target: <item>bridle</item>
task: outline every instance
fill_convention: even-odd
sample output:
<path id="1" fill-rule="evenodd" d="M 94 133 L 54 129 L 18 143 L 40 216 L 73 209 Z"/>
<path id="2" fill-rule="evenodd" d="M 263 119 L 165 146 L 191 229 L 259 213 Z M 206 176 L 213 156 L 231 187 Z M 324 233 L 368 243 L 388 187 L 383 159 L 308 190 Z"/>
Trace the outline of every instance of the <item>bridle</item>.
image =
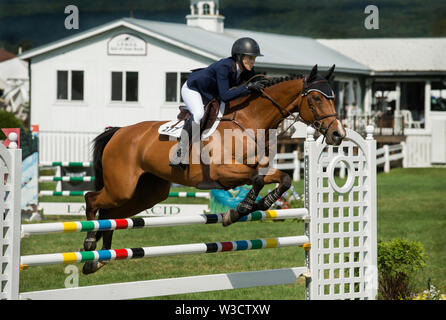
<path id="1" fill-rule="evenodd" d="M 328 83 L 326 79 L 314 81 L 308 84 L 304 78 L 304 85 L 302 91 L 302 97 L 307 97 L 307 103 L 314 117 L 314 120 L 311 126 L 325 136 L 328 132 L 329 129 L 335 120 L 338 119 L 338 115 L 336 112 L 331 114 L 320 116 L 318 115 L 309 95 L 310 92 L 315 91 L 320 93 L 325 96 L 328 100 L 333 99 L 334 101 L 334 95 L 333 90 L 331 95 L 311 87 L 318 83 Z M 326 128 L 323 126 L 323 122 L 321 120 L 331 117 L 333 117 L 333 119 Z M 298 109 L 300 114 L 301 106 L 303 99 L 302 99 Z M 305 122 L 304 119 L 301 118 L 302 121 Z"/>
<path id="2" fill-rule="evenodd" d="M 318 80 L 308 83 L 306 78 L 302 81 L 304 82 L 301 95 L 302 98 L 298 107 L 298 116 L 294 115 L 289 111 L 278 103 L 262 89 L 260 94 L 272 102 L 274 106 L 278 109 L 283 119 L 287 118 L 291 116 L 294 120 L 287 128 L 280 133 L 279 137 L 285 133 L 292 126 L 299 120 L 311 126 L 322 134 L 325 138 L 328 131 L 331 126 L 336 119 L 338 119 L 338 115 L 336 112 L 331 114 L 319 116 L 316 109 L 312 103 L 310 98 L 309 93 L 315 91 L 319 92 L 324 95 L 328 99 L 334 99 L 334 94 L 329 95 L 313 87 L 318 83 L 329 82 L 326 80 Z M 308 122 L 300 116 L 302 104 L 305 96 L 307 99 L 307 103 L 314 117 L 314 121 L 311 123 Z M 333 117 L 333 119 L 326 128 L 324 126 L 322 120 Z"/>

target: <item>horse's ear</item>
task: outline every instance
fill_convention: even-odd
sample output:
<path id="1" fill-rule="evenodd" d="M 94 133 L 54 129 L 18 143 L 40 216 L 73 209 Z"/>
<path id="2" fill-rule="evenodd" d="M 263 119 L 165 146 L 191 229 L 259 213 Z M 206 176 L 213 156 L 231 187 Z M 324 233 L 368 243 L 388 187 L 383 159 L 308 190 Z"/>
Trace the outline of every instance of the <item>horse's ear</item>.
<path id="1" fill-rule="evenodd" d="M 335 68 L 335 63 L 327 72 L 325 76 L 323 77 L 328 81 L 329 81 L 333 73 Z"/>
<path id="2" fill-rule="evenodd" d="M 307 81 L 310 82 L 316 78 L 317 72 L 317 63 L 312 69 L 309 76 L 308 77 Z"/>

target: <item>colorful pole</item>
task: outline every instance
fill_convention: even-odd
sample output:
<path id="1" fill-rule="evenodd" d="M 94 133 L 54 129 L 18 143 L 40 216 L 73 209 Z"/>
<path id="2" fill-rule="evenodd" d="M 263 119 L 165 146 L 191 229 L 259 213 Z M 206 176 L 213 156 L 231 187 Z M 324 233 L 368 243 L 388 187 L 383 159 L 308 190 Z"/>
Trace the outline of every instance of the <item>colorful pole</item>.
<path id="1" fill-rule="evenodd" d="M 66 264 L 91 261 L 100 261 L 117 260 L 177 255 L 235 251 L 274 248 L 294 246 L 304 246 L 308 247 L 310 239 L 306 236 L 292 236 L 286 237 L 222 242 L 202 243 L 162 246 L 132 248 L 109 250 L 90 251 L 59 253 L 22 256 L 20 260 L 21 267 L 24 268 L 31 266 L 37 266 L 59 264 Z"/>
<path id="2" fill-rule="evenodd" d="M 39 182 L 56 181 L 63 181 L 68 182 L 79 181 L 90 182 L 95 180 L 96 179 L 92 176 L 74 177 L 66 176 L 60 177 L 62 176 L 42 176 L 40 177 L 39 178 Z"/>
<path id="3" fill-rule="evenodd" d="M 40 162 L 39 165 L 40 167 L 44 167 L 48 166 L 49 167 L 54 166 L 73 167 L 91 167 L 93 166 L 93 162 L 76 162 L 62 161 L 58 161 L 50 162 L 52 161 L 47 161 L 45 162 Z"/>
<path id="4" fill-rule="evenodd" d="M 55 191 L 43 190 L 39 192 L 39 196 L 81 196 L 90 191 Z M 94 177 L 54 177 L 51 176 L 47 177 L 40 177 L 38 181 L 94 181 Z M 210 196 L 208 192 L 170 192 L 169 197 L 184 197 L 205 198 L 209 198 Z M 55 178 L 56 180 L 52 180 Z"/>
<path id="5" fill-rule="evenodd" d="M 211 214 L 203 215 L 187 216 L 163 217 L 133 218 L 123 219 L 96 220 L 75 222 L 60 222 L 52 223 L 26 224 L 22 225 L 22 234 L 27 235 L 56 233 L 85 232 L 90 231 L 101 231 L 123 229 L 144 228 L 203 224 L 213 224 L 222 222 L 222 214 Z M 272 210 L 264 211 L 257 211 L 241 218 L 238 222 L 287 219 L 302 219 L 309 214 L 306 208 L 295 208 L 293 209 Z"/>

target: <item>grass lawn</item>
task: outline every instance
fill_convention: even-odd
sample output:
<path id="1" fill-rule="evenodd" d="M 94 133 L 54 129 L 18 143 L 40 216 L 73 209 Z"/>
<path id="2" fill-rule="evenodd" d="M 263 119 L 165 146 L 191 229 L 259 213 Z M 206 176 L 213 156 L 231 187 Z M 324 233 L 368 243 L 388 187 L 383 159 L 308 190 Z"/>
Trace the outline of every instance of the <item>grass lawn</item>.
<path id="1" fill-rule="evenodd" d="M 425 269 L 414 276 L 414 284 L 419 292 L 427 288 L 427 284 L 429 277 L 433 285 L 446 294 L 446 168 L 406 169 L 397 168 L 386 174 L 382 173 L 377 176 L 378 186 L 378 222 L 378 239 L 383 241 L 401 237 L 421 242 L 425 249 L 426 263 Z"/>
<path id="2" fill-rule="evenodd" d="M 414 276 L 415 291 L 420 292 L 426 288 L 428 278 L 442 293 L 446 293 L 446 181 L 446 168 L 431 168 L 429 169 L 394 169 L 388 174 L 382 173 L 378 174 L 378 240 L 387 240 L 399 237 L 420 241 L 425 246 L 427 267 Z M 304 251 L 300 248 L 281 248 L 241 252 L 232 252 L 122 261 L 112 261 L 97 273 L 85 276 L 80 273 L 81 265 L 78 263 L 80 276 L 79 281 L 80 286 L 128 281 L 134 281 L 204 274 L 235 272 L 300 266 L 304 266 Z M 304 223 L 295 220 L 280 222 L 258 222 L 234 224 L 227 228 L 217 225 L 204 225 L 131 230 L 121 230 L 114 233 L 113 247 L 117 248 L 252 239 L 303 234 Z M 176 296 L 159 297 L 156 299 L 300 299 L 304 299 L 305 294 L 304 281 L 300 280 L 296 284 L 191 294 Z M 85 233 L 34 236 L 22 240 L 22 255 L 74 251 L 81 247 Z M 63 288 L 67 274 L 64 273 L 65 265 L 31 267 L 21 273 L 20 291 L 30 291 L 57 288 Z M 208 199 L 182 198 L 166 200 L 172 203 L 207 203 Z M 60 197 L 60 201 L 83 201 L 82 197 Z M 303 193 L 303 180 L 293 184 L 300 195 Z M 51 189 L 51 185 L 46 185 L 41 188 Z M 48 217 L 47 222 L 58 217 Z M 78 218 L 70 219 L 64 218 L 63 220 L 79 220 Z M 266 186 L 264 193 L 269 188 L 274 186 Z"/>

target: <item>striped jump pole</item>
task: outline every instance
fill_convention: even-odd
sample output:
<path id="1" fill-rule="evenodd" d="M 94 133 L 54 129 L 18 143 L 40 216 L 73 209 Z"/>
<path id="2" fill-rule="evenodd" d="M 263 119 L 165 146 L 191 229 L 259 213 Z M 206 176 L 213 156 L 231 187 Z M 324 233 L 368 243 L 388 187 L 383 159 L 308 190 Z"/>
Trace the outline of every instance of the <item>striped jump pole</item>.
<path id="1" fill-rule="evenodd" d="M 178 255 L 223 252 L 248 250 L 274 248 L 296 246 L 301 246 L 308 250 L 310 245 L 308 236 L 290 236 L 288 237 L 268 238 L 264 239 L 203 243 L 176 245 L 147 247 L 105 250 L 73 252 L 49 254 L 32 255 L 22 256 L 20 259 L 20 265 L 22 269 L 32 266 L 38 266 L 58 264 L 66 264 L 93 261 L 124 260 L 131 259 Z"/>
<path id="2" fill-rule="evenodd" d="M 210 193 L 208 192 L 169 192 L 169 197 L 186 197 L 203 198 L 210 198 Z"/>
<path id="3" fill-rule="evenodd" d="M 85 195 L 88 191 L 57 191 L 43 190 L 39 192 L 39 196 L 81 196 Z M 170 192 L 168 197 L 179 197 L 183 198 L 187 197 L 198 198 L 210 198 L 210 194 L 207 192 Z M 71 177 L 47 177 L 50 178 L 77 178 L 72 180 L 52 180 L 50 179 L 41 181 L 95 181 L 94 180 L 94 177 L 88 177 L 89 178 L 93 178 L 92 180 L 81 180 L 82 177 Z M 40 178 L 46 178 L 45 176 Z"/>
<path id="4" fill-rule="evenodd" d="M 43 190 L 39 192 L 39 196 L 84 196 L 88 191 L 53 191 Z"/>
<path id="5" fill-rule="evenodd" d="M 40 177 L 39 178 L 39 182 L 59 181 L 69 182 L 82 181 L 86 182 L 90 182 L 95 180 L 95 177 L 91 176 L 78 177 L 62 176 L 42 176 Z"/>
<path id="6" fill-rule="evenodd" d="M 41 167 L 53 167 L 57 166 L 70 167 L 91 167 L 93 166 L 93 162 L 80 162 L 60 161 L 53 161 L 55 162 L 49 161 L 42 161 L 44 162 L 40 162 L 39 165 Z"/>
<path id="7" fill-rule="evenodd" d="M 65 233 L 76 232 L 99 231 L 141 228 L 174 226 L 208 224 L 214 224 L 221 223 L 223 214 L 201 214 L 203 215 L 189 216 L 167 217 L 133 218 L 121 219 L 97 220 L 74 222 L 59 222 L 53 223 L 25 224 L 21 226 L 21 231 L 22 235 L 32 235 L 54 233 Z M 257 211 L 250 214 L 239 219 L 238 222 L 273 220 L 290 219 L 303 219 L 308 216 L 308 211 L 304 208 L 296 208 L 294 209 L 285 209 L 277 210 Z"/>

